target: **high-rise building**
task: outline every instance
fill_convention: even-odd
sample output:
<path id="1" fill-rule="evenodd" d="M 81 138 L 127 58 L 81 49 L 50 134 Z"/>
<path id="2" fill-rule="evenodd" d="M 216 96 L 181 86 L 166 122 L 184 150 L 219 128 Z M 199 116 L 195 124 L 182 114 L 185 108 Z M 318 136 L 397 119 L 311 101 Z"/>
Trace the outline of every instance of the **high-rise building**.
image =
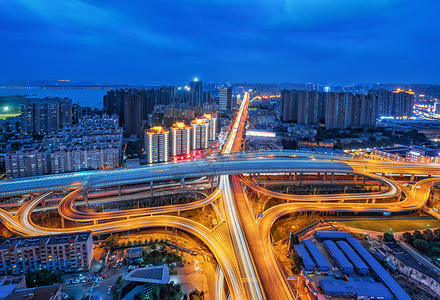
<path id="1" fill-rule="evenodd" d="M 208 148 L 209 136 L 209 123 L 206 122 L 202 119 L 196 119 L 192 121 L 191 125 L 192 131 L 191 129 L 192 139 L 192 150 L 197 150 L 204 149 Z"/>
<path id="2" fill-rule="evenodd" d="M 414 92 L 411 90 L 407 90 L 409 91 L 404 90 L 396 89 L 398 90 L 393 90 L 392 99 L 392 103 L 393 107 L 392 114 L 395 117 L 397 117 L 412 116 L 413 112 L 414 100 Z"/>
<path id="3" fill-rule="evenodd" d="M 369 90 L 368 95 L 368 96 L 372 101 L 375 107 L 376 107 L 376 111 L 377 117 L 386 116 L 392 116 L 393 114 L 392 97 L 392 92 L 388 90 L 382 89 L 378 89 L 380 90 Z"/>
<path id="4" fill-rule="evenodd" d="M 29 134 L 43 134 L 51 132 L 57 132 L 60 128 L 72 124 L 72 100 L 67 98 L 57 98 L 59 97 L 51 98 L 47 97 L 42 99 L 34 98 L 27 99 L 22 105 L 21 122 L 22 132 Z"/>
<path id="5" fill-rule="evenodd" d="M 232 87 L 226 87 L 220 89 L 219 102 L 219 106 L 221 111 L 231 110 L 232 108 Z"/>
<path id="6" fill-rule="evenodd" d="M 213 141 L 216 139 L 217 123 L 217 118 L 215 117 L 211 114 L 204 114 L 203 119 L 208 125 L 208 139 L 209 141 Z"/>
<path id="7" fill-rule="evenodd" d="M 281 91 L 281 120 L 284 122 L 297 122 L 298 120 L 298 91 L 294 90 L 285 90 Z"/>
<path id="8" fill-rule="evenodd" d="M 356 127 L 365 126 L 375 126 L 377 113 L 376 112 L 376 105 L 374 97 L 370 97 L 369 95 L 359 94 L 353 95 L 353 104 L 351 126 L 352 128 Z"/>
<path id="9" fill-rule="evenodd" d="M 211 104 L 212 100 L 212 96 L 210 91 L 207 91 L 203 92 L 203 100 L 202 104 L 204 105 L 207 104 Z"/>
<path id="10" fill-rule="evenodd" d="M 13 150 L 8 151 L 5 157 L 5 163 L 6 173 L 8 178 L 16 178 L 23 177 L 44 175 L 50 173 L 49 155 L 48 151 L 42 149 L 38 150 L 32 149 L 22 149 L 17 151 Z"/>
<path id="11" fill-rule="evenodd" d="M 184 156 L 190 153 L 190 145 L 191 127 L 186 125 L 182 122 L 177 122 L 170 128 L 171 136 L 171 154 L 173 157 L 180 156 Z"/>
<path id="12" fill-rule="evenodd" d="M 124 122 L 124 104 L 125 94 L 127 93 L 126 90 L 121 89 L 119 90 L 114 90 L 108 91 L 106 95 L 104 95 L 103 100 L 103 106 L 106 111 L 107 114 L 110 115 L 116 114 L 119 115 L 120 119 L 119 118 L 121 126 Z"/>
<path id="13" fill-rule="evenodd" d="M 326 93 L 326 108 L 325 127 L 326 129 L 339 128 L 346 128 L 351 127 L 353 94 L 346 92 L 339 93 Z"/>
<path id="14" fill-rule="evenodd" d="M 323 118 L 322 113 L 322 107 L 324 102 L 322 93 L 317 91 L 311 91 L 307 92 L 303 91 L 295 91 L 294 97 L 297 97 L 298 101 L 297 102 L 298 106 L 297 111 L 298 111 L 297 124 L 315 124 L 319 123 L 320 119 Z"/>
<path id="15" fill-rule="evenodd" d="M 55 272 L 84 272 L 90 269 L 93 259 L 93 243 L 91 231 L 83 233 L 77 233 L 57 235 L 30 237 L 8 238 L 0 245 L 0 265 L 6 274 L 19 275 L 29 274 L 33 271 L 45 269 Z"/>
<path id="16" fill-rule="evenodd" d="M 156 163 L 164 162 L 168 161 L 168 157 L 169 145 L 168 147 L 169 131 L 164 129 L 160 126 L 154 126 L 149 131 L 145 131 L 145 139 L 144 137 L 145 145 L 145 150 L 147 153 L 147 160 L 149 164 Z"/>
<path id="17" fill-rule="evenodd" d="M 130 93 L 125 95 L 124 100 L 124 132 L 128 135 L 136 134 L 140 139 L 143 134 L 143 129 L 142 106 L 142 95 L 134 93 Z"/>
<path id="18" fill-rule="evenodd" d="M 436 114 L 440 114 L 440 102 L 435 102 L 434 105 L 434 113 Z"/>
<path id="19" fill-rule="evenodd" d="M 190 95 L 190 106 L 202 106 L 203 94 L 203 82 L 196 79 L 195 80 L 189 83 Z"/>
<path id="20" fill-rule="evenodd" d="M 132 101 L 137 98 L 136 102 L 140 101 L 141 105 L 141 109 L 140 111 L 142 120 L 148 120 L 148 115 L 153 111 L 154 105 L 160 102 L 169 103 L 169 94 L 161 90 L 157 90 L 151 89 L 152 90 L 124 89 L 108 91 L 103 100 L 103 106 L 107 114 L 111 115 L 115 114 L 119 115 L 119 120 L 122 127 L 125 123 L 125 116 L 129 117 L 129 119 L 134 116 L 132 111 L 126 113 L 125 109 L 133 103 L 127 103 L 127 101 L 133 102 Z M 126 97 L 127 95 L 131 95 L 131 97 Z M 127 120 L 127 122 L 132 122 L 131 120 Z M 138 115 L 138 112 L 134 113 Z M 139 104 L 136 104 L 137 107 Z"/>

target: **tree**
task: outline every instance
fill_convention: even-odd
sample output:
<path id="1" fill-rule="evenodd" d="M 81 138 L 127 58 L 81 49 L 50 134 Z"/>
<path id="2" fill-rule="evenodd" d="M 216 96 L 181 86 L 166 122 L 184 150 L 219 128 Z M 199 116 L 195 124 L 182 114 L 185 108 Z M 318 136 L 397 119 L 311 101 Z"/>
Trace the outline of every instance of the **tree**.
<path id="1" fill-rule="evenodd" d="M 430 230 L 429 228 L 423 231 L 423 236 L 425 240 L 429 241 L 434 239 L 434 235 L 432 231 L 433 230 Z"/>
<path id="2" fill-rule="evenodd" d="M 406 242 L 411 244 L 413 240 L 412 238 L 412 234 L 408 232 L 404 232 L 406 233 L 402 233 L 404 234 L 402 235 Z"/>
<path id="3" fill-rule="evenodd" d="M 387 242 L 391 242 L 395 241 L 394 236 L 390 233 L 385 233 L 384 236 L 384 241 Z"/>
<path id="4" fill-rule="evenodd" d="M 415 239 L 413 242 L 413 246 L 418 250 L 428 255 L 430 254 L 430 251 L 429 244 L 426 240 L 420 239 Z"/>
<path id="5" fill-rule="evenodd" d="M 112 249 L 119 247 L 119 237 L 115 235 L 111 234 L 105 241 L 106 245 L 110 247 Z"/>
<path id="6" fill-rule="evenodd" d="M 414 240 L 417 239 L 423 239 L 423 236 L 421 232 L 417 230 L 415 230 L 413 234 L 413 238 Z"/>
<path id="7" fill-rule="evenodd" d="M 290 250 L 293 249 L 294 245 L 299 244 L 299 240 L 297 235 L 295 234 L 291 234 L 290 237 Z"/>
<path id="8" fill-rule="evenodd" d="M 301 271 L 302 266 L 303 262 L 303 260 L 301 256 L 295 253 L 295 254 L 292 255 L 291 260 L 291 269 L 294 274 L 299 274 Z"/>
<path id="9" fill-rule="evenodd" d="M 435 257 L 440 257 L 440 248 L 438 247 L 432 247 L 430 251 L 430 256 Z"/>
<path id="10" fill-rule="evenodd" d="M 28 288 L 32 288 L 35 287 L 52 285 L 55 283 L 61 283 L 62 281 L 62 277 L 60 273 L 56 273 L 45 269 L 46 270 L 39 270 L 31 272 L 31 273 L 26 276 L 26 284 Z"/>

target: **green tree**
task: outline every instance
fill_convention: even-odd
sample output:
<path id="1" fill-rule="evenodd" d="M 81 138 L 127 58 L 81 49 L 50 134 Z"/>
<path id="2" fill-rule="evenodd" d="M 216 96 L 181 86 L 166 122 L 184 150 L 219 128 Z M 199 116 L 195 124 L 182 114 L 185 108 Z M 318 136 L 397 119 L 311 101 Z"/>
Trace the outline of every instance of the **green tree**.
<path id="1" fill-rule="evenodd" d="M 384 241 L 386 242 L 390 242 L 395 241 L 394 236 L 390 233 L 385 233 L 384 236 Z"/>
<path id="2" fill-rule="evenodd" d="M 413 234 L 413 238 L 414 240 L 417 239 L 423 239 L 423 236 L 421 232 L 417 230 L 415 230 Z"/>
<path id="3" fill-rule="evenodd" d="M 32 288 L 35 287 L 52 285 L 55 283 L 61 283 L 62 281 L 62 277 L 60 273 L 56 273 L 48 270 L 38 270 L 32 272 L 26 276 L 26 284 L 28 288 Z"/>
<path id="4" fill-rule="evenodd" d="M 430 256 L 435 257 L 440 257 L 440 248 L 438 247 L 432 247 L 430 250 Z"/>
<path id="5" fill-rule="evenodd" d="M 435 238 L 433 232 L 431 231 L 433 230 L 427 229 L 423 231 L 423 236 L 425 240 L 429 241 L 434 239 Z"/>
<path id="6" fill-rule="evenodd" d="M 303 260 L 301 256 L 295 253 L 295 254 L 292 255 L 291 260 L 291 269 L 294 274 L 299 274 L 301 271 L 302 266 L 303 262 Z"/>
<path id="7" fill-rule="evenodd" d="M 434 229 L 433 233 L 436 238 L 436 239 L 440 239 L 440 228 L 435 228 L 437 229 Z"/>
<path id="8" fill-rule="evenodd" d="M 106 245 L 110 247 L 112 249 L 119 247 L 119 237 L 115 235 L 111 234 L 105 241 Z"/>
<path id="9" fill-rule="evenodd" d="M 429 244 L 426 240 L 420 239 L 415 239 L 413 242 L 413 246 L 418 250 L 428 255 L 430 254 L 430 251 Z"/>
<path id="10" fill-rule="evenodd" d="M 402 235 L 406 242 L 411 244 L 413 240 L 412 235 L 412 234 L 408 232 L 404 232 L 406 233 L 402 233 L 404 234 Z"/>

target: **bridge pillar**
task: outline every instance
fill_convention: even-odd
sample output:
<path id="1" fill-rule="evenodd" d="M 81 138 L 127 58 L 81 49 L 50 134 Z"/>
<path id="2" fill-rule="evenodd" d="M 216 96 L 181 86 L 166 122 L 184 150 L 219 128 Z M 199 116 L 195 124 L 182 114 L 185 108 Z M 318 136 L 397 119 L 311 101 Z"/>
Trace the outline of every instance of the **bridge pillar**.
<path id="1" fill-rule="evenodd" d="M 122 192 L 121 185 L 118 185 L 118 196 L 121 196 L 122 194 Z"/>
<path id="2" fill-rule="evenodd" d="M 62 228 L 65 228 L 65 220 L 62 216 L 61 218 L 61 224 Z"/>
<path id="3" fill-rule="evenodd" d="M 366 182 L 366 176 L 363 176 L 363 188 L 365 188 Z"/>
<path id="4" fill-rule="evenodd" d="M 331 173 L 331 184 L 333 184 L 334 180 L 334 173 Z"/>
<path id="5" fill-rule="evenodd" d="M 84 190 L 83 199 L 85 201 L 86 205 L 87 208 L 88 206 L 88 199 L 87 190 Z"/>
<path id="6" fill-rule="evenodd" d="M 414 181 L 415 179 L 415 175 L 413 174 L 411 174 L 410 181 Z"/>
<path id="7" fill-rule="evenodd" d="M 299 185 L 301 186 L 302 184 L 303 174 L 304 173 L 300 172 L 300 181 Z"/>
<path id="8" fill-rule="evenodd" d="M 257 184 L 259 187 L 260 183 L 260 173 L 258 173 L 257 178 Z"/>
<path id="9" fill-rule="evenodd" d="M 150 180 L 150 197 L 152 201 L 153 197 L 153 185 L 154 185 L 152 180 L 151 182 Z"/>
<path id="10" fill-rule="evenodd" d="M 325 171 L 323 174 L 323 179 L 325 182 L 327 178 L 327 174 Z"/>
<path id="11" fill-rule="evenodd" d="M 354 181 L 357 181 L 358 177 L 358 175 L 354 175 Z"/>
<path id="12" fill-rule="evenodd" d="M 96 225 L 98 224 L 98 220 L 93 220 L 93 224 Z"/>
<path id="13" fill-rule="evenodd" d="M 184 178 L 181 179 L 181 183 L 183 190 L 184 193 L 185 191 L 185 182 Z"/>

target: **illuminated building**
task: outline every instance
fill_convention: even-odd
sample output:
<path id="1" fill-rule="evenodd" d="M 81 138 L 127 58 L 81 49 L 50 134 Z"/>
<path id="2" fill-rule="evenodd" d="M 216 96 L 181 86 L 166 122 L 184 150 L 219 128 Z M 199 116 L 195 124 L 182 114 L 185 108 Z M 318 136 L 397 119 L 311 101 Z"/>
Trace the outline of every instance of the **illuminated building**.
<path id="1" fill-rule="evenodd" d="M 204 114 L 203 119 L 207 124 L 208 122 L 208 140 L 211 141 L 212 141 L 216 139 L 217 123 L 217 118 L 213 116 L 210 114 Z"/>
<path id="2" fill-rule="evenodd" d="M 410 116 L 413 114 L 414 98 L 414 93 L 411 89 L 407 91 L 398 89 L 397 90 L 393 90 L 392 99 L 392 115 L 395 117 L 401 117 Z"/>
<path id="3" fill-rule="evenodd" d="M 150 131 L 145 131 L 145 150 L 147 153 L 147 160 L 149 164 L 156 163 L 164 162 L 168 161 L 168 146 L 169 130 L 164 130 L 161 126 L 151 127 Z"/>
<path id="4" fill-rule="evenodd" d="M 209 136 L 209 123 L 206 122 L 202 119 L 194 119 L 191 124 L 192 144 L 191 149 L 193 150 L 204 149 L 208 148 Z"/>
<path id="5" fill-rule="evenodd" d="M 0 246 L 0 265 L 4 271 L 8 274 L 16 275 L 27 274 L 33 271 L 45 269 L 55 272 L 78 272 L 90 270 L 93 258 L 93 244 L 91 231 L 90 232 L 45 236 L 31 237 L 9 238 L 4 241 Z"/>
<path id="6" fill-rule="evenodd" d="M 186 155 L 189 154 L 190 149 L 190 145 L 191 127 L 186 125 L 182 122 L 177 122 L 170 128 L 171 134 L 171 154 L 173 157 Z"/>
<path id="7" fill-rule="evenodd" d="M 6 173 L 8 178 L 14 178 L 32 176 L 36 176 L 48 174 L 50 170 L 50 161 L 48 151 L 42 149 L 38 150 L 34 149 L 21 149 L 19 150 L 11 150 L 6 154 L 5 159 L 5 163 Z"/>
<path id="8" fill-rule="evenodd" d="M 220 88 L 219 102 L 219 106 L 221 111 L 231 110 L 232 108 L 232 88 L 230 87 Z"/>

